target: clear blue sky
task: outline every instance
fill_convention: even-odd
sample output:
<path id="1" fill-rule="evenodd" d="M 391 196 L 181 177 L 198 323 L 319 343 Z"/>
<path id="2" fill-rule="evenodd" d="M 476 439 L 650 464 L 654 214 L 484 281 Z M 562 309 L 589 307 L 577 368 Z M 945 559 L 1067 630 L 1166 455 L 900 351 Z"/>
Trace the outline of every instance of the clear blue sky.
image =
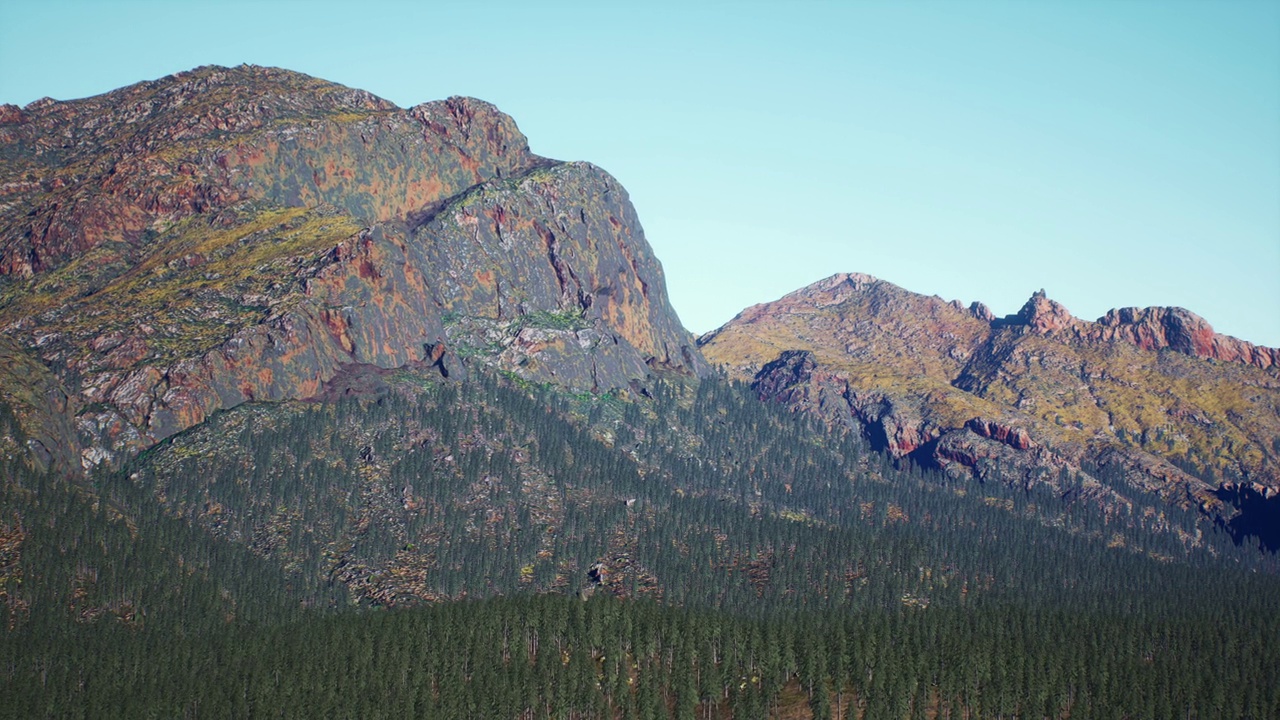
<path id="1" fill-rule="evenodd" d="M 278 65 L 371 91 L 404 106 L 461 93 L 484 98 L 513 115 L 538 154 L 599 164 L 626 185 L 666 272 L 671 296 L 686 326 L 699 333 L 715 328 L 748 304 L 766 301 L 838 271 L 868 272 L 917 292 L 987 302 L 998 315 L 1013 312 L 1041 286 L 1079 317 L 1094 319 L 1113 306 L 1179 305 L 1205 316 L 1220 332 L 1280 347 L 1280 3 L 1264 0 L 1010 2 L 664 3 L 404 2 L 140 2 L 9 0 L 0 4 L 0 102 L 24 104 L 45 95 L 70 100 L 204 64 Z"/>

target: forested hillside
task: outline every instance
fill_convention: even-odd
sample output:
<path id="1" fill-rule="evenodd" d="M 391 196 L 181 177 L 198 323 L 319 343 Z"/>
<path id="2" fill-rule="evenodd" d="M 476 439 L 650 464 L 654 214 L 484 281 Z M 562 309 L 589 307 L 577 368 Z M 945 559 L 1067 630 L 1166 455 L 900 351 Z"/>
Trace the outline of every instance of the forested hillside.
<path id="1" fill-rule="evenodd" d="M 1131 595 L 1185 563 L 1256 568 L 1272 563 L 1270 556 L 1234 544 L 1226 533 L 1195 513 L 1170 508 L 1154 496 L 1117 514 L 1105 483 L 1065 476 L 1066 493 L 953 478 L 900 463 L 868 449 L 853 432 L 825 439 L 810 420 L 755 400 L 747 389 L 715 377 L 695 385 L 657 380 L 637 403 L 610 396 L 568 396 L 486 374 L 462 385 L 404 371 L 363 379 L 381 388 L 329 402 L 245 405 L 150 451 L 119 474 L 105 476 L 98 486 L 111 498 L 116 487 L 145 489 L 173 514 L 274 563 L 301 588 L 344 587 L 362 604 L 397 605 L 525 590 L 574 592 L 599 586 L 620 595 L 645 595 L 733 609 L 862 606 L 900 601 L 959 603 L 978 595 L 1008 593 L 1055 602 L 1064 589 L 1074 589 L 1073 603 L 1095 592 Z"/>
<path id="2" fill-rule="evenodd" d="M 0 718 L 74 717 L 623 718 L 962 718 L 993 717 L 1266 718 L 1280 713 L 1280 692 L 1269 678 L 1277 664 L 1277 616 L 1272 610 L 1199 607 L 1161 616 L 1100 609 L 1082 613 L 1008 606 L 948 610 L 909 608 L 833 613 L 781 614 L 762 619 L 602 597 L 584 601 L 559 595 L 519 595 L 486 601 L 446 603 L 417 610 L 316 617 L 302 623 L 259 629 L 236 628 L 183 641 L 100 626 L 61 646 L 39 637 L 16 653 L 12 635 L 4 639 L 6 681 Z"/>
<path id="3" fill-rule="evenodd" d="M 327 402 L 244 405 L 157 447 L 123 470 L 78 486 L 10 467 L 10 551 L 5 588 L 11 612 L 4 659 L 8 716 L 173 715 L 220 707 L 238 715 L 384 717 L 985 717 L 1125 714 L 1153 718 L 1186 708 L 1203 717 L 1265 717 L 1280 709 L 1269 681 L 1280 598 L 1273 556 L 1239 545 L 1196 513 L 1172 514 L 1157 498 L 1117 516 L 1100 486 L 1080 487 L 1065 496 L 927 473 L 866 448 L 854 433 L 823 437 L 806 418 L 756 400 L 750 390 L 718 377 L 695 383 L 655 381 L 634 399 L 566 394 L 483 373 L 460 383 L 409 371 L 351 375 Z"/>

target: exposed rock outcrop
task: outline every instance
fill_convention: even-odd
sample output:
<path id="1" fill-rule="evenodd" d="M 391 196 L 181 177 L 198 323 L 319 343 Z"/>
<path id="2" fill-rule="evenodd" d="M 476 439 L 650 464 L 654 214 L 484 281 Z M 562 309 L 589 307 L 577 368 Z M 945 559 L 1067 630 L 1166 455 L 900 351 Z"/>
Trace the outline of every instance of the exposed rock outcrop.
<path id="1" fill-rule="evenodd" d="M 1065 470 L 1076 477 L 1086 467 L 1114 466 L 1134 489 L 1158 494 L 1175 503 L 1222 511 L 1211 477 L 1240 477 L 1266 488 L 1280 488 L 1280 379 L 1274 360 L 1277 351 L 1216 334 L 1202 319 L 1180 308 L 1116 309 L 1096 322 L 1080 321 L 1040 290 L 1016 314 L 996 319 L 985 306 L 919 295 L 864 275 L 840 274 L 747 311 L 698 341 L 707 358 L 750 382 L 761 396 L 854 428 L 889 453 L 945 469 L 1015 482 L 1054 482 Z"/>
<path id="2" fill-rule="evenodd" d="M 0 127 L 0 141 L 7 150 L 0 183 L 15 189 L 5 200 L 11 206 L 0 217 L 0 273 L 30 276 L 59 266 L 108 241 L 142 246 L 166 225 L 192 215 L 216 211 L 249 200 L 289 206 L 333 205 L 369 223 L 397 218 L 454 195 L 485 179 L 516 173 L 534 161 L 514 122 L 486 102 L 456 97 L 403 110 L 373 95 L 284 70 L 242 65 L 235 68 L 205 67 L 78 101 L 36 101 L 22 111 L 22 124 Z"/>
<path id="3" fill-rule="evenodd" d="M 669 305 L 661 265 L 655 260 L 625 191 L 609 174 L 587 163 L 562 163 L 533 156 L 513 120 L 479 99 L 452 98 L 403 110 L 370 94 L 281 69 L 207 67 L 83 100 L 34 102 L 1 127 L 0 187 L 9 189 L 0 208 L 0 272 L 11 277 L 0 291 L 0 327 L 65 385 L 83 465 L 115 461 L 242 402 L 314 397 L 346 366 L 362 364 L 385 368 L 428 362 L 445 374 L 471 362 L 487 363 L 531 381 L 590 392 L 620 388 L 655 371 L 701 373 L 705 363 Z M 8 372 L 0 385 L 22 381 Z"/>
<path id="4" fill-rule="evenodd" d="M 1112 309 L 1094 323 L 1074 318 L 1063 305 L 1046 297 L 1042 289 L 1033 295 L 1017 314 L 993 321 L 995 327 L 1024 326 L 1041 335 L 1069 334 L 1078 342 L 1098 344 L 1117 341 L 1130 343 L 1144 350 L 1153 351 L 1165 349 L 1205 359 L 1250 365 L 1265 369 L 1280 365 L 1280 349 L 1263 347 L 1232 337 L 1216 333 L 1208 322 L 1190 311 L 1176 307 L 1157 307 Z"/>
<path id="5" fill-rule="evenodd" d="M 1182 308 L 1149 307 L 1113 309 L 1097 321 L 1098 329 L 1093 332 L 1101 339 L 1123 339 L 1147 350 L 1169 349 L 1188 355 L 1225 362 L 1242 363 L 1265 369 L 1280 366 L 1280 349 L 1263 347 L 1232 337 L 1219 334 L 1202 318 Z"/>
<path id="6" fill-rule="evenodd" d="M 965 427 L 981 437 L 992 439 L 1019 450 L 1029 450 L 1033 444 L 1028 433 L 1025 429 L 1010 426 L 999 422 L 980 418 L 974 418 L 966 423 Z"/>
<path id="7" fill-rule="evenodd" d="M 1046 292 L 1042 289 L 1034 293 L 1014 317 L 1003 321 L 1009 324 L 1020 324 L 1029 327 L 1032 331 L 1042 334 L 1048 334 L 1074 327 L 1077 321 L 1063 305 L 1046 297 Z"/>

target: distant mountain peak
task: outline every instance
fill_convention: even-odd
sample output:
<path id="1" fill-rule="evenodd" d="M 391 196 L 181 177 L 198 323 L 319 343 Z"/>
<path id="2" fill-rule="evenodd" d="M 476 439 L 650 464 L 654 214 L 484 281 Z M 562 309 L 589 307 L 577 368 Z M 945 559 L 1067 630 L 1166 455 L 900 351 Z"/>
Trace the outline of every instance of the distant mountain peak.
<path id="1" fill-rule="evenodd" d="M 856 289 L 862 289 L 870 285 L 882 282 L 880 279 L 868 274 L 855 272 L 853 273 L 837 273 L 809 287 L 816 287 L 819 289 L 826 287 L 834 287 L 840 285 L 848 285 Z"/>
<path id="2" fill-rule="evenodd" d="M 884 283 L 876 277 L 861 273 L 837 273 L 792 292 L 783 297 L 779 302 L 785 302 L 789 300 L 811 299 L 821 297 L 825 299 L 823 304 L 830 304 L 842 302 L 852 295 L 865 292 Z"/>
<path id="3" fill-rule="evenodd" d="M 1165 349 L 1203 359 L 1252 365 L 1264 369 L 1280 366 L 1280 350 L 1259 346 L 1237 338 L 1216 333 L 1211 325 L 1202 317 L 1182 307 L 1129 307 L 1109 310 L 1105 315 L 1092 322 L 1076 319 L 1063 304 L 1051 299 L 1042 288 L 1033 294 L 1017 313 L 992 320 L 993 327 L 1024 326 L 1039 335 L 1069 334 L 1078 341 L 1088 343 L 1127 342 L 1149 352 Z M 975 316 L 980 316 L 980 310 L 975 309 Z"/>
<path id="4" fill-rule="evenodd" d="M 1280 349 L 1259 346 L 1237 338 L 1217 333 L 1207 321 L 1195 313 L 1180 307 L 1126 307 L 1109 311 L 1095 322 L 1102 336 L 1122 338 L 1146 350 L 1168 349 L 1191 356 L 1225 362 L 1243 363 L 1265 369 L 1280 367 Z"/>
<path id="5" fill-rule="evenodd" d="M 1073 326 L 1077 321 L 1062 304 L 1048 298 L 1045 290 L 1041 289 L 1033 294 L 1016 315 L 1006 320 L 1011 324 L 1019 324 L 1028 326 L 1037 333 L 1044 334 L 1059 331 Z"/>
<path id="6" fill-rule="evenodd" d="M 1119 464 L 1138 487 L 1217 506 L 1206 477 L 1238 476 L 1280 488 L 1280 352 L 1215 333 L 1204 319 L 1182 308 L 1121 308 L 1092 321 L 1078 319 L 1041 288 L 1015 314 L 997 319 L 981 302 L 969 305 L 914 293 L 868 275 L 836 274 L 771 302 L 754 306 L 698 341 L 708 359 L 751 383 L 762 396 L 817 413 L 837 423 L 861 427 L 873 444 L 924 463 L 976 472 L 1046 477 L 1089 462 Z"/>

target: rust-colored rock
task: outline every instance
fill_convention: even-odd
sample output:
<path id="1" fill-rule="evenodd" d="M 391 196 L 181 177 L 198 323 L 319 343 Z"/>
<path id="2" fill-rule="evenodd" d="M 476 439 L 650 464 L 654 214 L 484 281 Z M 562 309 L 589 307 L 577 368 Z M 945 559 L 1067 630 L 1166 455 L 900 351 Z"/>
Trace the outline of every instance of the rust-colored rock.
<path id="1" fill-rule="evenodd" d="M 655 371 L 700 373 L 704 363 L 666 298 L 664 278 L 624 189 L 608 173 L 586 163 L 561 163 L 534 156 L 513 120 L 482 100 L 456 97 L 403 110 L 367 93 L 280 69 L 206 67 L 84 100 L 36 102 L 21 111 L 23 123 L 4 127 L 0 185 L 9 191 L 0 215 L 0 272 L 12 276 L 0 301 L 0 328 L 65 384 L 76 431 L 61 438 L 85 466 L 117 461 L 240 403 L 316 396 L 353 364 L 389 368 L 426 363 L 447 376 L 479 361 L 536 382 L 600 392 L 629 385 Z M 19 378 L 0 370 L 0 389 Z"/>
<path id="2" fill-rule="evenodd" d="M 1232 337 L 1219 334 L 1201 317 L 1182 308 L 1170 307 L 1124 308 L 1111 310 L 1095 322 L 1084 321 L 1073 317 L 1064 306 L 1048 298 L 1042 290 L 1034 294 L 1017 314 L 993 321 L 996 326 L 1024 326 L 1041 335 L 1071 334 L 1076 342 L 1095 344 L 1118 341 L 1132 344 L 1144 350 L 1153 351 L 1165 349 L 1205 359 L 1250 365 L 1265 369 L 1280 365 L 1280 349 L 1263 347 Z"/>
<path id="3" fill-rule="evenodd" d="M 372 95 L 285 70 L 242 65 L 235 68 L 206 67 L 73 102 L 36 101 L 15 116 L 23 120 L 2 138 L 12 157 L 0 166 L 0 186 L 35 176 L 42 180 L 8 200 L 15 206 L 0 216 L 0 274 L 31 276 L 55 267 L 108 241 L 143 245 L 158 227 L 251 200 L 295 206 L 334 205 L 371 222 L 401 217 L 450 197 L 487 178 L 515 174 L 533 162 L 526 143 L 512 121 L 488 103 L 467 98 L 454 98 L 405 110 Z"/>
<path id="4" fill-rule="evenodd" d="M 26 121 L 25 115 L 17 105 L 7 104 L 0 104 L 0 125 L 13 125 L 20 124 Z"/>
<path id="5" fill-rule="evenodd" d="M 1017 315 L 1008 322 L 1025 325 L 1038 333 L 1044 334 L 1056 332 L 1072 327 L 1076 324 L 1076 320 L 1063 305 L 1048 298 L 1043 289 L 1033 294 Z"/>
<path id="6" fill-rule="evenodd" d="M 1122 339 L 1147 350 L 1170 349 L 1181 353 L 1223 362 L 1242 363 L 1265 369 L 1280 365 L 1280 349 L 1263 347 L 1235 338 L 1215 333 L 1212 327 L 1201 317 L 1181 308 L 1148 307 L 1113 309 L 1097 321 L 1097 328 L 1090 333 L 1099 339 Z"/>
<path id="7" fill-rule="evenodd" d="M 1026 450 L 1031 447 L 1032 442 L 1027 431 L 1021 428 L 1016 428 L 994 421 L 978 418 L 974 418 L 966 423 L 965 427 L 982 437 L 990 438 L 1019 450 Z"/>

